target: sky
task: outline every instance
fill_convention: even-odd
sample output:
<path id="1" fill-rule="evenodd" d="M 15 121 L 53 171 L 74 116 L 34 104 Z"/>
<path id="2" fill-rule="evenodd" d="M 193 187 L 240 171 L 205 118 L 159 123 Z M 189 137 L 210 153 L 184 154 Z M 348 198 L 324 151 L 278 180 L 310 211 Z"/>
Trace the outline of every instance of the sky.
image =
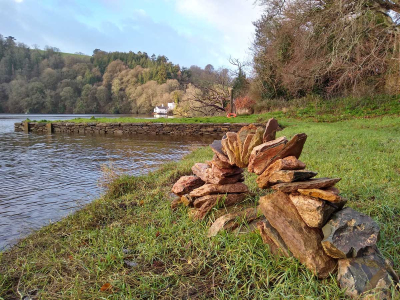
<path id="1" fill-rule="evenodd" d="M 196 65 L 204 68 L 208 64 L 212 64 L 214 68 L 229 67 L 229 56 L 244 61 L 252 60 L 250 48 L 254 37 L 254 27 L 252 23 L 261 17 L 261 8 L 253 4 L 255 0 L 96 0 L 0 0 L 0 34 L 13 37 L 31 47 L 36 44 L 40 49 L 47 45 L 58 48 L 63 52 L 73 53 L 80 52 L 91 55 L 96 48 L 106 51 L 121 51 L 146 52 L 150 55 L 166 55 L 173 63 L 188 67 Z"/>

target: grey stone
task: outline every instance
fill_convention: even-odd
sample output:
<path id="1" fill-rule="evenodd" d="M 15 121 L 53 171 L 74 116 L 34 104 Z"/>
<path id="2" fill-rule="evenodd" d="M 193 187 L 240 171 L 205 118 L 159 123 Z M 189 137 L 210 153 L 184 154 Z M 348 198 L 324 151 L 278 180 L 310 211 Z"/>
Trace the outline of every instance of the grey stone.
<path id="1" fill-rule="evenodd" d="M 342 210 L 335 213 L 330 220 L 322 229 L 324 237 L 322 244 L 326 253 L 333 258 L 345 258 L 356 257 L 360 251 L 367 247 L 375 245 L 377 243 L 379 234 L 379 225 L 370 217 L 347 207 Z"/>

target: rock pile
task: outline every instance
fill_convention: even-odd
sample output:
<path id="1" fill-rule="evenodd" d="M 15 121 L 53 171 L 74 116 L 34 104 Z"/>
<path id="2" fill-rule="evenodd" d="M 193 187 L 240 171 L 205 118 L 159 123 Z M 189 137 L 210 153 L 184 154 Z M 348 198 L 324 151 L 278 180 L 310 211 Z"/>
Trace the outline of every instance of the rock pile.
<path id="1" fill-rule="evenodd" d="M 238 133 L 228 132 L 221 140 L 215 141 L 210 145 L 214 153 L 212 161 L 205 163 L 196 163 L 192 168 L 194 176 L 185 176 L 179 179 L 171 191 L 180 196 L 179 202 L 195 208 L 195 219 L 203 219 L 210 210 L 222 202 L 226 207 L 243 201 L 249 193 L 248 188 L 243 182 L 243 168 L 258 175 L 256 182 L 261 189 L 272 188 L 275 192 L 260 198 L 258 209 L 248 208 L 234 214 L 230 213 L 217 219 L 209 230 L 208 237 L 214 236 L 221 230 L 232 230 L 238 227 L 238 218 L 248 223 L 256 224 L 264 243 L 269 245 L 270 252 L 277 255 L 293 256 L 320 278 L 325 278 L 337 271 L 339 286 L 346 290 L 346 294 L 354 298 L 374 295 L 372 299 L 390 299 L 389 290 L 391 286 L 399 281 L 389 261 L 383 257 L 376 246 L 379 235 L 379 225 L 369 217 L 344 206 L 347 202 L 335 186 L 341 178 L 314 178 L 318 173 L 306 169 L 306 164 L 299 159 L 308 135 L 303 133 L 297 134 L 288 141 L 286 137 L 276 138 L 276 133 L 279 128 L 278 123 L 275 119 L 270 119 L 265 129 L 254 125 L 244 126 Z M 260 222 L 260 212 L 265 216 Z"/>

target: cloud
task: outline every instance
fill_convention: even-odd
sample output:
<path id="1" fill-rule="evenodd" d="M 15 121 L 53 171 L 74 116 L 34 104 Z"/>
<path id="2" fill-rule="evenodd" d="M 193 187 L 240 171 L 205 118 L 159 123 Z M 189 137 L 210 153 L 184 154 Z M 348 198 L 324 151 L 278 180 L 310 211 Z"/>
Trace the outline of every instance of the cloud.
<path id="1" fill-rule="evenodd" d="M 251 22 L 256 19 L 259 14 L 250 1 L 242 0 L 221 0 L 217 1 L 207 0 L 146 0 L 139 3 L 123 0 L 102 0 L 98 1 L 90 0 L 82 2 L 75 0 L 50 0 L 46 2 L 30 0 L 24 0 L 24 5 L 20 5 L 13 0 L 0 1 L 0 34 L 5 36 L 12 35 L 19 41 L 31 45 L 37 44 L 41 47 L 47 45 L 56 47 L 65 52 L 83 52 L 90 55 L 95 48 L 107 51 L 140 51 L 158 55 L 165 55 L 173 62 L 184 66 L 197 65 L 203 67 L 210 63 L 217 67 L 229 65 L 228 60 L 229 56 L 243 59 L 252 39 L 253 26 Z"/>
<path id="2" fill-rule="evenodd" d="M 262 12 L 260 7 L 254 5 L 252 0 L 175 0 L 177 10 L 182 14 L 208 23 L 221 33 L 221 37 L 225 40 L 221 45 L 225 53 L 231 53 L 231 55 L 241 59 L 245 58 L 249 52 L 248 50 L 254 37 L 254 29 L 253 22 L 260 18 Z"/>

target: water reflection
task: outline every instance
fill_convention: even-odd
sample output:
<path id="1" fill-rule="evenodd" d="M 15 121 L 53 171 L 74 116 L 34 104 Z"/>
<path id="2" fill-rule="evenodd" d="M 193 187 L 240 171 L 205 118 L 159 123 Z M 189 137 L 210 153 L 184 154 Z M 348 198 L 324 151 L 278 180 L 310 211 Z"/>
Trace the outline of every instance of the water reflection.
<path id="1" fill-rule="evenodd" d="M 148 136 L 138 135 L 126 137 L 121 136 L 77 135 L 57 134 L 47 135 L 17 133 L 13 132 L 13 123 L 21 120 L 0 116 L 0 249 L 17 238 L 22 234 L 26 234 L 29 230 L 37 228 L 51 221 L 57 220 L 75 209 L 81 204 L 87 203 L 99 195 L 100 191 L 96 184 L 101 173 L 100 169 L 101 165 L 112 161 L 114 166 L 125 170 L 129 173 L 135 175 L 143 174 L 158 167 L 165 162 L 178 160 L 192 149 L 209 143 L 213 138 L 160 136 Z M 45 118 L 50 119 L 51 115 Z"/>

